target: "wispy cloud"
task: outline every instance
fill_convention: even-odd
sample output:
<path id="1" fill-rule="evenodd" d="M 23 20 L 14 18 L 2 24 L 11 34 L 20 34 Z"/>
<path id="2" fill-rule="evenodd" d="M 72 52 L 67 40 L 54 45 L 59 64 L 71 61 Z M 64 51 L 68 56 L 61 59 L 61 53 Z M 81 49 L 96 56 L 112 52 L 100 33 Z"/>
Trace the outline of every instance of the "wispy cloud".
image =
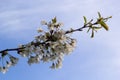
<path id="1" fill-rule="evenodd" d="M 35 28 L 37 28 L 33 26 L 39 26 L 34 24 L 38 23 L 42 17 L 48 20 L 49 17 L 54 16 L 58 16 L 62 17 L 60 19 L 64 21 L 67 26 L 72 25 L 74 29 L 75 27 L 73 26 L 80 26 L 78 25 L 83 23 L 82 22 L 80 18 L 85 15 L 90 18 L 97 17 L 94 15 L 97 15 L 97 11 L 99 11 L 105 15 L 109 16 L 108 14 L 113 15 L 113 19 L 110 20 L 110 23 L 108 23 L 110 27 L 110 31 L 108 32 L 103 31 L 99 31 L 96 35 L 94 39 L 90 39 L 91 42 L 86 42 L 86 37 L 81 37 L 78 33 L 73 36 L 80 41 L 79 46 L 78 44 L 78 49 L 75 54 L 72 55 L 68 61 L 67 60 L 66 58 L 65 62 L 67 71 L 65 68 L 63 72 L 61 72 L 60 77 L 65 76 L 65 80 L 67 78 L 65 75 L 69 73 L 70 72 L 72 79 L 77 77 L 81 80 L 80 75 L 85 74 L 85 75 L 86 76 L 81 76 L 84 80 L 84 77 L 88 80 L 87 78 L 96 77 L 94 76 L 101 77 L 103 78 L 100 80 L 108 80 L 111 74 L 111 78 L 115 78 L 118 76 L 114 76 L 120 74 L 120 63 L 120 42 L 119 33 L 120 35 L 119 26 L 119 17 L 117 16 L 120 16 L 119 10 L 119 1 L 117 0 L 112 1 L 108 0 L 58 0 L 31 0 L 13 0 L 7 1 L 9 0 L 2 0 L 0 4 L 0 37 L 2 34 L 2 36 L 20 39 L 24 39 L 22 38 L 28 39 L 28 37 L 31 37 L 31 34 L 35 34 L 31 31 Z M 85 38 L 82 44 L 81 42 L 82 38 Z M 73 70 L 75 74 L 72 73 Z M 67 73 L 65 74 L 65 72 L 69 72 Z M 85 52 L 84 53 L 84 54 L 81 53 Z M 57 75 L 59 76 L 60 75 L 56 74 Z M 47 16 L 45 17 L 42 16 Z M 85 45 L 87 44 L 88 46 Z M 73 64 L 72 66 L 70 65 Z M 39 74 L 39 69 L 38 72 Z M 81 73 L 79 74 L 76 73 Z"/>

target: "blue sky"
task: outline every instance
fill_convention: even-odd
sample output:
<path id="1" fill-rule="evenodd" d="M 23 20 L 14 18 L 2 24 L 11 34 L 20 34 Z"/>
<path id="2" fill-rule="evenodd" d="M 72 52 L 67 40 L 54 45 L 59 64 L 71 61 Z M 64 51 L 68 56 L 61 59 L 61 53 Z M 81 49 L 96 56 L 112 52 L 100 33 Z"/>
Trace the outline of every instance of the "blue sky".
<path id="1" fill-rule="evenodd" d="M 20 57 L 19 63 L 14 67 L 11 67 L 7 73 L 5 74 L 0 73 L 0 80 L 20 80 L 18 79 L 27 80 L 80 80 L 120 80 L 120 75 L 119 77 L 120 71 L 120 39 L 119 35 L 120 33 L 119 28 L 120 9 L 119 0 L 1 0 L 0 3 L 0 50 L 8 48 L 12 48 L 16 47 L 20 44 L 24 44 L 34 39 L 34 36 L 37 34 L 36 29 L 41 26 L 40 23 L 41 20 L 46 20 L 48 21 L 56 15 L 59 21 L 64 23 L 64 27 L 62 28 L 68 29 L 72 27 L 73 28 L 77 28 L 83 25 L 83 21 L 82 16 L 85 16 L 89 18 L 94 18 L 94 20 L 97 16 L 97 12 L 99 11 L 104 16 L 113 16 L 113 17 L 108 23 L 110 27 L 110 29 L 107 33 L 105 30 L 100 31 L 96 34 L 94 39 L 91 39 L 88 34 L 84 31 L 85 32 L 78 32 L 73 34 L 73 35 L 77 40 L 77 46 L 76 48 L 71 55 L 65 57 L 62 68 L 57 70 L 53 70 L 49 69 L 49 63 L 42 63 L 30 66 L 26 63 L 28 61 L 25 59 Z M 16 53 L 11 53 L 14 54 Z"/>

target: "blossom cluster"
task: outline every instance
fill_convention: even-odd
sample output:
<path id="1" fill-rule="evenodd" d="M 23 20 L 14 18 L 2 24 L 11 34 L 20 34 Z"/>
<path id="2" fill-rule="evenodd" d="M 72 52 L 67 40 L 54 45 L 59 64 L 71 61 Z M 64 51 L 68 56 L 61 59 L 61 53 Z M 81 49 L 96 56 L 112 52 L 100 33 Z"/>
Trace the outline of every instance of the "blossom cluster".
<path id="1" fill-rule="evenodd" d="M 60 68 L 62 67 L 62 63 L 64 55 L 68 55 L 69 54 L 73 51 L 76 45 L 76 40 L 72 38 L 67 34 L 65 33 L 67 32 L 62 29 L 61 30 L 62 23 L 57 23 L 57 21 L 56 18 L 52 19 L 52 21 L 47 23 L 46 21 L 42 21 L 41 23 L 42 25 L 46 25 L 47 27 L 47 31 L 45 31 L 40 28 L 37 30 L 39 34 L 39 35 L 35 37 L 35 40 L 29 43 L 24 45 L 19 45 L 21 46 L 18 48 L 22 48 L 19 50 L 19 54 L 24 57 L 27 57 L 28 59 L 28 64 L 30 65 L 34 63 L 45 62 L 52 62 L 52 66 L 51 64 L 50 68 L 55 69 Z"/>
<path id="2" fill-rule="evenodd" d="M 2 63 L 0 65 L 0 72 L 5 73 L 7 72 L 9 67 L 14 66 L 16 63 L 17 65 L 18 60 L 19 59 L 9 54 L 8 53 L 6 50 L 1 56 L 3 57 L 0 57 L 0 59 Z M 6 59 L 7 58 L 6 62 L 4 59 Z"/>
<path id="3" fill-rule="evenodd" d="M 61 68 L 62 66 L 62 62 L 65 54 L 66 55 L 67 55 L 71 53 L 74 49 L 76 45 L 76 40 L 72 38 L 67 34 L 66 35 L 66 31 L 65 31 L 60 27 L 64 24 L 60 23 L 58 23 L 56 18 L 53 18 L 55 19 L 51 19 L 53 20 L 49 22 L 43 21 L 41 21 L 41 24 L 45 26 L 46 26 L 46 31 L 45 31 L 40 28 L 37 30 L 38 34 L 33 41 L 29 42 L 28 44 L 20 45 L 19 46 L 18 51 L 17 49 L 17 53 L 23 57 L 27 57 L 28 59 L 28 61 L 27 61 L 29 65 L 36 63 L 43 62 L 50 62 L 53 64 L 49 67 L 53 69 Z M 7 71 L 10 66 L 14 66 L 18 62 L 18 58 L 14 57 L 11 55 L 6 52 L 8 51 L 5 51 L 2 55 L 1 59 L 3 60 L 1 66 L 2 64 L 3 66 L 1 67 L 0 65 L 0 71 L 4 73 Z M 7 55 L 9 59 L 10 60 L 5 62 L 3 59 L 4 59 Z"/>

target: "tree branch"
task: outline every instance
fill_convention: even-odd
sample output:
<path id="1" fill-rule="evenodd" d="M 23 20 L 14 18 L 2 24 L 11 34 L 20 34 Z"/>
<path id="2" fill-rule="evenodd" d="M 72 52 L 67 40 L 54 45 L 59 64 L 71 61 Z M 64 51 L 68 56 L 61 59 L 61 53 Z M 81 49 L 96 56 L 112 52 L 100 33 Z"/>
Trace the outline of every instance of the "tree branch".
<path id="1" fill-rule="evenodd" d="M 69 30 L 64 33 L 67 34 L 72 33 L 78 31 L 83 31 L 84 28 L 88 28 L 94 25 L 98 25 L 100 20 L 99 19 L 94 23 L 92 23 L 93 19 L 91 19 L 88 23 L 84 24 L 83 27 L 76 29 Z M 6 51 L 18 51 L 25 48 L 25 47 L 21 48 L 14 48 L 2 50 L 0 52 L 1 54 L 5 52 Z M 32 41 L 32 42 L 35 46 L 39 46 L 40 44 L 44 44 L 49 41 L 53 41 L 50 39 L 46 40 L 45 42 L 39 43 L 41 42 L 36 42 L 36 43 Z M 104 18 L 102 19 L 105 20 L 109 20 L 107 19 L 111 18 L 111 15 L 110 17 Z"/>

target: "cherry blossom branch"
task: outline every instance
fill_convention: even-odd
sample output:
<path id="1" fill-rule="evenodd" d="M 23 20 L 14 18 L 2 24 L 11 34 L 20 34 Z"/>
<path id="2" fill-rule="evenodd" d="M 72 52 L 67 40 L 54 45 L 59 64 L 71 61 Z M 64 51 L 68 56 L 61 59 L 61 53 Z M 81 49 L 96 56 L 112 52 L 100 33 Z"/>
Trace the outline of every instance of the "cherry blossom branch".
<path id="1" fill-rule="evenodd" d="M 76 29 L 69 30 L 64 33 L 67 34 L 72 33 L 78 31 L 83 31 L 83 29 L 88 28 L 95 25 L 99 25 L 97 24 L 101 21 L 100 20 L 99 18 L 96 22 L 92 23 L 90 23 L 94 20 L 92 18 L 88 23 L 84 24 L 83 27 Z M 15 51 L 19 52 L 21 49 L 26 48 L 24 47 L 22 48 L 14 48 L 2 50 L 1 49 L 0 53 L 4 53 L 6 51 Z M 37 46 L 41 44 L 45 44 L 47 42 L 52 40 L 49 40 L 51 39 L 47 40 L 46 41 L 41 43 L 39 42 L 35 43 L 33 42 L 34 45 Z M 110 17 L 104 18 L 102 19 L 105 20 L 109 20 L 107 19 L 111 18 L 111 15 Z"/>
<path id="2" fill-rule="evenodd" d="M 51 20 L 50 22 L 42 21 L 42 23 L 40 24 L 47 26 L 47 30 L 49 31 L 45 31 L 40 28 L 38 30 L 39 35 L 35 37 L 35 39 L 27 44 L 21 45 L 17 48 L 13 48 L 1 50 L 0 53 L 0 59 L 2 63 L 2 66 L 0 63 L 0 72 L 4 72 L 3 73 L 7 72 L 8 68 L 17 64 L 19 58 L 15 57 L 11 54 L 7 53 L 11 51 L 16 51 L 17 53 L 18 54 L 22 56 L 22 57 L 26 57 L 28 60 L 28 64 L 30 65 L 34 63 L 39 63 L 40 61 L 45 62 L 52 62 L 52 65 L 49 67 L 53 69 L 61 68 L 64 55 L 68 55 L 69 54 L 73 51 L 76 46 L 76 39 L 72 38 L 68 34 L 78 31 L 83 31 L 83 29 L 88 29 L 87 33 L 88 32 L 91 31 L 91 38 L 95 37 L 94 36 L 94 32 L 95 32 L 100 29 L 103 28 L 108 31 L 109 29 L 109 28 L 106 23 L 106 21 L 112 16 L 105 18 L 104 19 L 98 11 L 98 15 L 99 17 L 94 23 L 92 18 L 90 21 L 87 21 L 87 18 L 84 16 L 83 15 L 84 21 L 84 25 L 81 27 L 77 29 L 73 29 L 71 28 L 70 30 L 64 31 L 61 27 L 62 24 L 57 22 L 57 21 L 56 17 Z M 7 60 L 6 58 L 7 56 Z"/>

